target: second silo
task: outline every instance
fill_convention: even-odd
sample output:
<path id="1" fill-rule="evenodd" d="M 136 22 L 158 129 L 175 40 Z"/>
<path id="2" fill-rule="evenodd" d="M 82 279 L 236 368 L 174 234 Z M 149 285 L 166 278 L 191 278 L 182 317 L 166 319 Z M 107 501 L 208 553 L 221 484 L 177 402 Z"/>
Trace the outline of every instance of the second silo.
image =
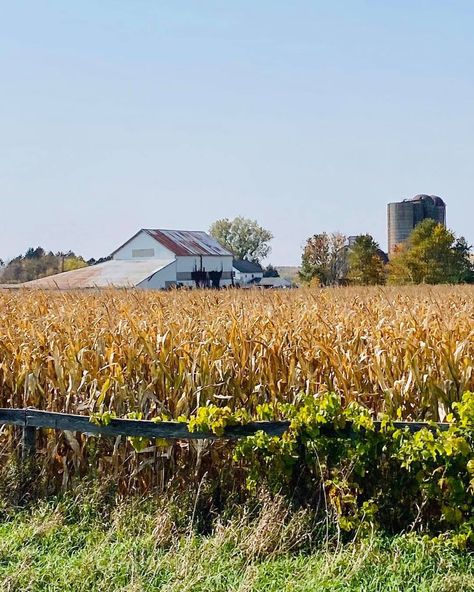
<path id="1" fill-rule="evenodd" d="M 392 253 L 396 245 L 405 241 L 418 223 L 425 219 L 433 219 L 444 225 L 446 224 L 446 207 L 445 203 L 440 197 L 423 194 L 419 194 L 412 198 L 400 202 L 388 203 L 388 247 L 389 253 Z"/>

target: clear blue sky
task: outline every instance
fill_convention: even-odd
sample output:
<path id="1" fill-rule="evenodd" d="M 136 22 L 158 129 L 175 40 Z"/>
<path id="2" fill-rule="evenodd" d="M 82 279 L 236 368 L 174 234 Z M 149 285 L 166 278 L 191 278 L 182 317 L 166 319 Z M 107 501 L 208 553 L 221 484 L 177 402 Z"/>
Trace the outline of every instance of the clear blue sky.
<path id="1" fill-rule="evenodd" d="M 7 258 L 38 244 L 51 251 L 71 249 L 88 257 L 106 255 L 143 226 L 207 230 L 214 219 L 241 215 L 254 218 L 274 233 L 272 264 L 298 264 L 304 239 L 317 232 L 338 230 L 348 234 L 369 232 L 386 248 L 386 204 L 420 193 L 438 194 L 446 200 L 448 225 L 474 243 L 474 2 L 470 0 L 313 1 L 241 0 L 230 1 L 90 0 L 2 1 L 0 24 L 0 257 Z"/>

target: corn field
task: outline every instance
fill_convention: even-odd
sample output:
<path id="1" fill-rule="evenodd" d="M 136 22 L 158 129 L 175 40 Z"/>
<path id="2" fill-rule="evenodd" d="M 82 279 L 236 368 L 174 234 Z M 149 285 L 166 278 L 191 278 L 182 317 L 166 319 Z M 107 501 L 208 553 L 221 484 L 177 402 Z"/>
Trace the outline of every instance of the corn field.
<path id="1" fill-rule="evenodd" d="M 337 289 L 281 291 L 180 291 L 164 293 L 133 291 L 62 292 L 0 291 L 0 407 L 29 407 L 87 415 L 112 410 L 118 418 L 137 411 L 145 419 L 164 413 L 171 418 L 190 414 L 207 402 L 252 411 L 259 403 L 293 402 L 300 393 L 339 392 L 347 403 L 356 400 L 378 413 L 383 412 L 406 419 L 442 420 L 465 390 L 474 390 L 474 287 L 416 287 L 412 288 Z M 87 436 L 51 435 L 45 438 L 45 455 L 59 463 L 63 481 L 70 465 L 79 466 L 83 459 Z M 112 442 L 109 453 L 100 460 L 119 470 L 131 451 L 119 453 Z M 8 439 L 4 428 L 4 448 Z"/>

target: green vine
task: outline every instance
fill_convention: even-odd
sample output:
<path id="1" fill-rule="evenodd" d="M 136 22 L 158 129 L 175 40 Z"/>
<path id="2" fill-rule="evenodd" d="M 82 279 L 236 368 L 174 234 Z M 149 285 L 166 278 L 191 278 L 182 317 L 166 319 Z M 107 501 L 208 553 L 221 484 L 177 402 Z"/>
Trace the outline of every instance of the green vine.
<path id="1" fill-rule="evenodd" d="M 349 533 L 363 533 L 380 526 L 390 530 L 418 530 L 426 532 L 432 542 L 447 542 L 458 547 L 474 546 L 474 393 L 467 392 L 459 403 L 454 403 L 449 428 L 442 431 L 435 423 L 413 433 L 406 429 L 396 429 L 391 419 L 385 416 L 380 418 L 376 428 L 373 414 L 356 402 L 345 406 L 340 396 L 333 393 L 300 397 L 295 404 L 261 404 L 253 417 L 244 409 L 234 411 L 228 406 L 221 407 L 211 404 L 201 407 L 189 418 L 180 417 L 177 421 L 186 422 L 189 432 L 201 432 L 223 437 L 228 426 L 244 425 L 252 421 L 288 419 L 291 427 L 281 436 L 272 436 L 262 431 L 238 441 L 233 448 L 233 463 L 246 475 L 246 485 L 249 495 L 256 495 L 263 484 L 273 492 L 285 493 L 298 503 L 324 509 L 333 515 L 339 530 Z M 141 451 L 151 445 L 148 438 L 128 438 L 136 451 Z M 90 419 L 105 426 L 113 416 L 106 413 Z M 140 412 L 127 415 L 131 419 L 142 419 Z M 152 421 L 170 421 L 169 417 L 162 415 Z M 166 440 L 156 440 L 154 445 L 167 446 Z"/>

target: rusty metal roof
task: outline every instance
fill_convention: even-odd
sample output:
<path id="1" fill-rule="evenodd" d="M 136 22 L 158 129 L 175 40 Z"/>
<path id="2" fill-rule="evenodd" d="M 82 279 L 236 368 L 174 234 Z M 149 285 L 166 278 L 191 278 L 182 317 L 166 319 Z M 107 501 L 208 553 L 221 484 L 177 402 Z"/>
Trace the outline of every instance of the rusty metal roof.
<path id="1" fill-rule="evenodd" d="M 126 260 L 112 260 L 99 264 L 53 275 L 21 284 L 21 287 L 45 289 L 75 289 L 101 287 L 134 287 L 161 269 L 174 262 L 174 260 L 163 261 L 154 259 L 144 261 Z"/>
<path id="2" fill-rule="evenodd" d="M 232 256 L 232 253 L 226 249 L 214 238 L 202 231 L 166 230 L 164 229 L 142 229 L 156 240 L 178 256 L 192 256 L 196 255 L 211 256 Z"/>

